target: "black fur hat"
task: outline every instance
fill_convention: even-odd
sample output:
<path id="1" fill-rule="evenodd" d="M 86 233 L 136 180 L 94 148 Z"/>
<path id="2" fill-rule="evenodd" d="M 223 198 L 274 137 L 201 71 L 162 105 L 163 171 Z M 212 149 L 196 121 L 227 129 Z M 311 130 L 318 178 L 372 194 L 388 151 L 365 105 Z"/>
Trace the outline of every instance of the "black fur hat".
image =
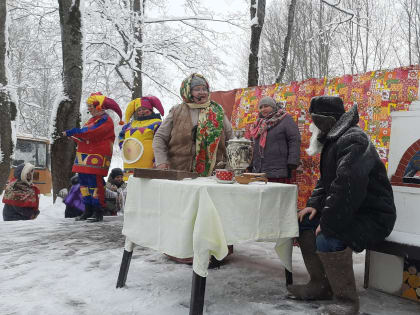
<path id="1" fill-rule="evenodd" d="M 319 96 L 311 98 L 311 101 L 309 111 L 310 114 L 314 114 L 326 116 L 333 116 L 337 121 L 341 116 L 341 115 L 345 113 L 345 109 L 343 104 L 343 100 L 339 97 L 335 96 Z"/>

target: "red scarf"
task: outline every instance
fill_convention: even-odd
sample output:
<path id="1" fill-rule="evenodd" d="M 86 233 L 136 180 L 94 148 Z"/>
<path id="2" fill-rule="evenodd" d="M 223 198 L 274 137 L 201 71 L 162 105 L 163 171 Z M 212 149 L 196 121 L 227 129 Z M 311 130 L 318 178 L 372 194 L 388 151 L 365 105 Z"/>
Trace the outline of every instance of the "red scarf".
<path id="1" fill-rule="evenodd" d="M 287 114 L 284 110 L 280 109 L 271 113 L 266 117 L 259 117 L 253 127 L 251 127 L 250 134 L 254 140 L 260 137 L 259 144 L 261 156 L 263 158 L 263 154 L 266 143 L 266 139 L 268 130 L 272 128 L 278 124 Z"/>
<path id="2" fill-rule="evenodd" d="M 8 184 L 6 187 L 3 198 L 3 203 L 19 207 L 25 207 L 34 208 L 34 210 L 38 210 L 39 204 L 39 195 L 40 191 L 37 187 L 33 185 L 29 185 L 24 182 L 19 180 L 13 179 Z"/>

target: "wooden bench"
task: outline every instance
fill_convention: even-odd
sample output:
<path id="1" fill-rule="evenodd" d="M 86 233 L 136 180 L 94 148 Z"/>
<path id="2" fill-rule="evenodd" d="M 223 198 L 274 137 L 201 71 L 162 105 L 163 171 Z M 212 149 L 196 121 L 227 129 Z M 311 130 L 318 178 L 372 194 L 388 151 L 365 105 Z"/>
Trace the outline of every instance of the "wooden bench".
<path id="1" fill-rule="evenodd" d="M 405 244 L 392 240 L 384 240 L 384 241 L 374 245 L 366 250 L 365 263 L 364 288 L 368 288 L 369 286 L 370 257 L 371 251 L 407 258 L 415 260 L 420 260 L 420 246 L 409 244 Z M 414 236 L 420 238 L 420 236 Z"/>

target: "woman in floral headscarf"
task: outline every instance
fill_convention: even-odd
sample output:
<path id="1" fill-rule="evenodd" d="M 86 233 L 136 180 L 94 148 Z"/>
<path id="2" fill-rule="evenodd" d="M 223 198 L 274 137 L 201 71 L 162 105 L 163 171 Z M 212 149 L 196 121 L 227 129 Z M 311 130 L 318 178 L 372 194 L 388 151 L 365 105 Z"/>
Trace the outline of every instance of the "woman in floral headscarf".
<path id="1" fill-rule="evenodd" d="M 164 169 L 171 169 L 196 172 L 201 176 L 210 176 L 216 164 L 224 159 L 226 155 L 226 147 L 225 142 L 232 137 L 232 128 L 230 123 L 224 113 L 222 106 L 209 99 L 209 85 L 206 79 L 201 75 L 193 73 L 183 81 L 180 90 L 183 101 L 182 103 L 173 107 L 155 135 L 153 142 L 153 146 L 157 168 Z"/>
<path id="2" fill-rule="evenodd" d="M 217 163 L 223 161 L 226 155 L 226 141 L 232 137 L 232 128 L 230 123 L 224 113 L 222 106 L 209 99 L 209 85 L 206 79 L 201 75 L 193 73 L 183 81 L 180 90 L 181 95 L 184 102 L 172 108 L 156 133 L 153 142 L 154 155 L 157 168 L 164 169 L 171 169 L 196 172 L 201 176 L 210 176 L 214 168 Z M 179 258 L 167 255 L 169 258 L 181 263 L 192 263 L 192 258 Z M 212 257 L 210 263 L 210 268 L 217 265 L 216 260 Z M 230 247 L 229 253 L 233 252 L 233 247 Z"/>
<path id="3" fill-rule="evenodd" d="M 39 209 L 39 198 L 40 190 L 33 184 L 34 166 L 29 163 L 25 163 L 17 166 L 14 171 L 14 178 L 10 180 L 6 187 L 3 198 L 4 207 L 3 210 L 3 221 L 32 220 L 36 218 L 40 212 Z"/>

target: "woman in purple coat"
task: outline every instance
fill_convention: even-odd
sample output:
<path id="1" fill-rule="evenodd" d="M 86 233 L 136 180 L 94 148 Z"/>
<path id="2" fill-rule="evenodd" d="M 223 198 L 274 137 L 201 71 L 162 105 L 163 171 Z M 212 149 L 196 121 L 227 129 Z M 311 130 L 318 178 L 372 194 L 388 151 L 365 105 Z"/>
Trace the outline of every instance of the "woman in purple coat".
<path id="1" fill-rule="evenodd" d="M 265 173 L 270 181 L 274 182 L 289 183 L 291 176 L 291 172 L 296 169 L 300 162 L 300 146 L 301 138 L 298 127 L 292 117 L 284 110 L 277 105 L 273 98 L 267 96 L 262 98 L 259 103 L 259 117 L 256 122 L 250 130 L 250 135 L 254 142 L 253 159 L 249 168 L 255 173 Z"/>
<path id="2" fill-rule="evenodd" d="M 81 216 L 85 210 L 85 206 L 82 199 L 82 195 L 80 190 L 80 186 L 79 182 L 78 175 L 74 175 L 71 179 L 72 186 L 69 193 L 68 194 L 63 201 L 66 205 L 65 214 L 65 218 L 71 218 Z"/>

